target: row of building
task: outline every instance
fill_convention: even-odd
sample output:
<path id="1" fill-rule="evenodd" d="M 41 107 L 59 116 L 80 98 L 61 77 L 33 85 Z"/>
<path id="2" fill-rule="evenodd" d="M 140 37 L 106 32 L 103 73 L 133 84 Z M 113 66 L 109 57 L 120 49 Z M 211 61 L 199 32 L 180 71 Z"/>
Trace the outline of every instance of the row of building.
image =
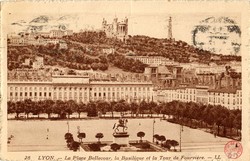
<path id="1" fill-rule="evenodd" d="M 8 34 L 7 38 L 8 40 L 8 44 L 11 45 L 15 46 L 34 45 L 40 45 L 55 44 L 59 44 L 59 47 L 62 49 L 67 49 L 67 45 L 65 41 L 59 39 L 62 38 L 64 36 L 68 36 L 73 35 L 73 31 L 71 30 L 62 31 L 60 30 L 52 30 L 49 32 L 45 32 L 27 33 L 22 33 L 18 34 L 12 33 L 14 34 Z"/>
<path id="2" fill-rule="evenodd" d="M 211 89 L 207 86 L 181 86 L 183 87 L 173 88 L 169 88 L 159 89 L 155 90 L 154 97 L 154 99 L 158 101 L 159 102 L 170 102 L 176 100 L 178 100 L 184 102 L 195 102 L 204 104 L 219 105 L 223 106 L 231 110 L 238 109 L 242 110 L 242 91 L 240 88 L 236 89 L 228 89 L 224 88 L 220 89 Z"/>
<path id="3" fill-rule="evenodd" d="M 40 37 L 36 38 L 32 38 L 22 37 L 17 36 L 15 37 L 8 38 L 8 41 L 9 45 L 14 46 L 21 46 L 32 45 L 36 46 L 41 45 L 45 45 L 43 46 L 50 44 L 56 45 L 58 44 L 59 49 L 68 49 L 68 47 L 67 43 L 63 40 L 47 38 Z"/>
<path id="4" fill-rule="evenodd" d="M 126 58 L 128 58 L 141 61 L 142 63 L 147 64 L 152 66 L 167 65 L 179 65 L 179 63 L 173 61 L 161 56 L 139 56 L 127 55 Z"/>
<path id="5" fill-rule="evenodd" d="M 149 101 L 153 101 L 153 89 L 152 82 L 146 81 L 142 82 L 120 81 L 115 80 L 111 81 L 92 80 L 88 77 L 67 75 L 59 75 L 57 76 L 53 76 L 51 80 L 43 81 L 8 81 L 8 100 L 14 101 L 18 101 L 26 99 L 31 99 L 35 101 L 48 99 L 57 100 L 74 100 L 78 102 L 82 102 L 86 103 L 90 101 L 103 100 L 110 101 L 114 101 L 125 100 L 128 102 L 139 102 L 143 100 Z"/>
<path id="6" fill-rule="evenodd" d="M 242 90 L 239 88 L 232 89 L 228 88 L 215 89 L 204 86 L 195 85 L 191 86 L 186 84 L 182 84 L 178 87 L 168 88 L 154 88 L 152 81 L 128 81 L 115 79 L 111 80 L 92 79 L 88 76 L 70 75 L 56 75 L 58 76 L 53 76 L 49 79 L 41 81 L 36 80 L 28 81 L 8 80 L 8 101 L 18 101 L 26 99 L 31 99 L 35 101 L 48 99 L 57 100 L 73 100 L 86 103 L 90 101 L 102 100 L 109 101 L 114 101 L 125 100 L 128 102 L 140 102 L 144 100 L 148 102 L 153 101 L 160 103 L 161 102 L 170 102 L 176 100 L 187 102 L 196 102 L 204 104 L 221 105 L 229 109 L 242 109 Z"/>
<path id="7" fill-rule="evenodd" d="M 138 60 L 143 63 L 149 65 L 149 67 L 168 66 L 172 65 L 173 66 L 178 66 L 184 69 L 194 69 L 196 74 L 205 74 L 216 73 L 220 73 L 225 71 L 225 66 L 232 66 L 235 71 L 237 72 L 241 72 L 242 70 L 241 66 L 241 62 L 230 62 L 224 65 L 218 65 L 215 63 L 205 64 L 196 62 L 188 63 L 179 63 L 164 57 L 160 56 L 136 56 L 136 54 L 134 53 L 128 53 L 126 56 L 126 58 L 135 59 L 133 60 Z"/>

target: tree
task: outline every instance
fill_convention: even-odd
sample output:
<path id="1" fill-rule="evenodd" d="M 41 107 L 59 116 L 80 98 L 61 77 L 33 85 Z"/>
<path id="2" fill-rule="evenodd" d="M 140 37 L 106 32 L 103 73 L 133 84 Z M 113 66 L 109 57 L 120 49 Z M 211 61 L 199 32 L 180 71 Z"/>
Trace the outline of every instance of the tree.
<path id="1" fill-rule="evenodd" d="M 148 104 L 149 113 L 150 112 L 152 118 L 152 113 L 153 109 L 155 109 L 157 105 L 157 103 L 156 103 L 152 101 Z"/>
<path id="2" fill-rule="evenodd" d="M 87 105 L 87 116 L 92 117 L 93 117 L 97 116 L 97 112 L 96 103 L 91 101 L 91 103 L 90 101 Z"/>
<path id="3" fill-rule="evenodd" d="M 153 137 L 155 140 L 156 138 L 156 143 L 158 143 L 159 137 L 159 135 L 158 134 L 154 134 Z"/>
<path id="4" fill-rule="evenodd" d="M 74 112 L 72 111 L 77 111 L 75 110 L 79 108 L 78 107 L 77 103 L 73 100 L 68 100 L 70 101 L 67 101 L 64 107 L 65 107 L 65 111 L 68 115 L 68 118 L 70 118 L 70 115 Z"/>
<path id="5" fill-rule="evenodd" d="M 100 113 L 104 115 L 104 118 L 106 113 L 110 108 L 110 104 L 108 102 L 100 100 L 101 101 L 97 101 L 97 109 Z"/>
<path id="6" fill-rule="evenodd" d="M 91 67 L 93 70 L 97 70 L 99 68 L 99 64 L 97 63 L 93 63 L 92 62 Z"/>
<path id="7" fill-rule="evenodd" d="M 74 136 L 70 133 L 65 133 L 64 137 L 65 139 L 66 140 Z"/>
<path id="8" fill-rule="evenodd" d="M 115 105 L 118 103 L 114 101 L 111 101 L 110 106 L 110 107 L 112 118 L 114 117 L 113 113 L 115 108 Z"/>
<path id="9" fill-rule="evenodd" d="M 33 112 L 34 108 L 34 102 L 30 99 L 25 99 L 24 102 L 24 111 L 27 117 L 27 120 L 29 118 L 29 114 Z"/>
<path id="10" fill-rule="evenodd" d="M 116 152 L 116 151 L 120 149 L 121 146 L 120 145 L 116 143 L 112 143 L 110 146 L 112 150 Z"/>
<path id="11" fill-rule="evenodd" d="M 100 63 L 99 64 L 99 69 L 102 71 L 104 71 L 108 69 L 108 64 Z"/>
<path id="12" fill-rule="evenodd" d="M 15 113 L 15 106 L 16 106 L 15 102 L 9 101 L 7 103 L 7 113 L 10 114 Z"/>
<path id="13" fill-rule="evenodd" d="M 97 133 L 95 137 L 98 139 L 98 143 L 100 143 L 100 139 L 104 137 L 103 133 Z"/>
<path id="14" fill-rule="evenodd" d="M 75 141 L 73 141 L 71 147 L 72 145 L 72 150 L 75 152 L 79 149 L 80 143 Z"/>
<path id="15" fill-rule="evenodd" d="M 162 103 L 162 114 L 165 115 L 163 116 L 168 115 L 168 118 L 170 118 L 170 115 L 173 114 L 172 110 L 173 104 L 171 103 Z"/>
<path id="16" fill-rule="evenodd" d="M 138 107 L 139 106 L 136 102 L 132 102 L 130 105 L 131 116 L 133 117 L 133 115 L 137 113 Z"/>
<path id="17" fill-rule="evenodd" d="M 148 106 L 147 102 L 145 102 L 144 100 L 140 103 L 139 108 L 139 112 L 143 118 L 144 111 L 147 110 Z"/>
<path id="18" fill-rule="evenodd" d="M 79 133 L 77 137 L 80 139 L 80 143 L 82 143 L 82 139 L 86 137 L 86 134 L 84 133 Z"/>
<path id="19" fill-rule="evenodd" d="M 24 106 L 25 106 L 23 101 L 17 101 L 15 107 L 16 118 L 19 118 L 19 114 L 24 112 Z"/>
<path id="20" fill-rule="evenodd" d="M 171 147 L 171 140 L 166 140 L 163 144 L 162 146 L 168 149 L 169 151 Z"/>
<path id="21" fill-rule="evenodd" d="M 62 114 L 65 114 L 65 108 L 66 110 L 65 106 L 66 108 L 66 103 L 61 100 L 57 100 L 53 105 L 53 113 L 57 114 L 58 116 L 58 117 L 62 118 L 64 115 Z"/>
<path id="22" fill-rule="evenodd" d="M 237 131 L 237 135 L 239 135 L 239 130 L 241 130 L 242 123 L 241 125 L 241 122 L 242 118 L 241 114 L 242 116 L 241 111 L 239 111 L 238 113 L 237 111 L 233 124 L 234 122 L 234 127 L 235 127 Z"/>
<path id="23" fill-rule="evenodd" d="M 175 151 L 177 150 L 174 148 L 180 144 L 175 140 L 171 140 L 170 142 L 171 146 L 173 146 Z"/>
<path id="24" fill-rule="evenodd" d="M 159 113 L 160 115 L 163 108 L 163 103 L 162 103 L 158 105 L 152 110 L 156 113 L 157 113 L 158 117 L 159 115 Z"/>
<path id="25" fill-rule="evenodd" d="M 120 112 L 121 116 L 123 116 L 125 111 L 127 110 L 126 107 L 125 101 L 119 101 L 118 103 L 114 105 L 114 110 L 118 112 Z"/>
<path id="26" fill-rule="evenodd" d="M 162 142 L 166 140 L 166 137 L 164 135 L 160 135 L 159 137 L 159 141 L 161 141 L 161 146 L 162 144 Z"/>
<path id="27" fill-rule="evenodd" d="M 49 120 L 50 118 L 50 116 L 53 111 L 53 107 L 55 102 L 52 100 L 44 100 L 44 111 L 48 116 Z"/>
<path id="28" fill-rule="evenodd" d="M 141 131 L 137 133 L 137 137 L 140 137 L 140 142 L 142 142 L 142 137 L 146 136 L 145 135 L 145 133 Z"/>
<path id="29" fill-rule="evenodd" d="M 76 112 L 77 110 L 79 120 L 81 117 L 81 113 L 86 111 L 87 105 L 86 107 L 86 103 L 85 105 L 82 101 L 77 107 Z"/>
<path id="30" fill-rule="evenodd" d="M 38 119 L 40 115 L 44 110 L 45 107 L 44 102 L 44 101 L 39 100 L 38 102 L 34 102 L 33 112 L 32 110 L 33 115 L 38 115 Z"/>

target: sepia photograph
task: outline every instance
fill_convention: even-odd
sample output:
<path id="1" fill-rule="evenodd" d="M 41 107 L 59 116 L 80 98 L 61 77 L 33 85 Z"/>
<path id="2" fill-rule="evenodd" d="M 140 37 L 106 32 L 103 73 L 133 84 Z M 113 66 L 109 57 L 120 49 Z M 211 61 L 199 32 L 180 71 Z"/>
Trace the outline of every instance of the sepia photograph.
<path id="1" fill-rule="evenodd" d="M 242 111 L 243 107 L 242 74 L 242 14 L 238 12 L 224 12 L 219 10 L 211 12 L 178 12 L 166 9 L 157 10 L 155 3 L 149 11 L 148 5 L 143 6 L 124 1 L 116 2 L 112 1 L 108 3 L 101 2 L 65 3 L 59 3 L 53 8 L 53 3 L 28 3 L 13 3 L 7 6 L 4 19 L 6 35 L 6 74 L 7 83 L 6 90 L 7 152 L 47 152 L 51 151 L 66 152 L 166 152 L 177 154 L 184 152 L 190 153 L 213 152 L 224 153 L 228 158 L 237 159 L 243 152 L 242 133 Z M 102 159 L 96 156 L 88 160 L 98 160 Z M 34 160 L 45 160 L 43 157 Z M 123 160 L 131 159 L 124 156 Z M 232 147 L 238 150 L 233 152 Z M 68 11 L 66 7 L 73 8 Z"/>

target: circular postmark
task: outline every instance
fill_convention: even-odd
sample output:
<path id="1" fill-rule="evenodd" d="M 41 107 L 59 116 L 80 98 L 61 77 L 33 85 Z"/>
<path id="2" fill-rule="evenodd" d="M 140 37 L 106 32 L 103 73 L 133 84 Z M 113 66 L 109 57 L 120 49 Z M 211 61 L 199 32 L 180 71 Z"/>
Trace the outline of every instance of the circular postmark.
<path id="1" fill-rule="evenodd" d="M 224 16 L 220 17 L 217 16 L 213 17 L 209 17 L 201 21 L 200 22 L 199 24 L 195 26 L 194 30 L 192 32 L 192 37 L 193 45 L 201 49 L 210 51 L 211 52 L 216 54 L 229 55 L 240 56 L 241 38 L 241 31 L 240 27 L 236 22 L 234 19 L 227 17 Z M 236 16 L 235 19 L 237 19 Z"/>
<path id="2" fill-rule="evenodd" d="M 224 150 L 224 151 L 227 157 L 231 159 L 236 159 L 240 157 L 243 151 L 243 148 L 240 142 L 236 141 L 230 141 L 225 145 Z"/>

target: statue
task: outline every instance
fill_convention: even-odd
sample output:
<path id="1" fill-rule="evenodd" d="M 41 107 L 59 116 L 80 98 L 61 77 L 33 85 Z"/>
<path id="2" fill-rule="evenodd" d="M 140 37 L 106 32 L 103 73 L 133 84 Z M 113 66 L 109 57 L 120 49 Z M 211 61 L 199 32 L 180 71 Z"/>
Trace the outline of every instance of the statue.
<path id="1" fill-rule="evenodd" d="M 128 129 L 126 128 L 128 128 L 126 124 L 127 124 L 128 120 L 126 119 L 120 118 L 117 125 L 117 123 L 115 123 L 113 127 L 114 131 L 114 133 L 118 133 L 116 132 L 121 130 L 119 130 L 120 127 L 124 129 L 122 129 L 123 131 L 121 132 L 126 132 L 124 131 Z"/>

